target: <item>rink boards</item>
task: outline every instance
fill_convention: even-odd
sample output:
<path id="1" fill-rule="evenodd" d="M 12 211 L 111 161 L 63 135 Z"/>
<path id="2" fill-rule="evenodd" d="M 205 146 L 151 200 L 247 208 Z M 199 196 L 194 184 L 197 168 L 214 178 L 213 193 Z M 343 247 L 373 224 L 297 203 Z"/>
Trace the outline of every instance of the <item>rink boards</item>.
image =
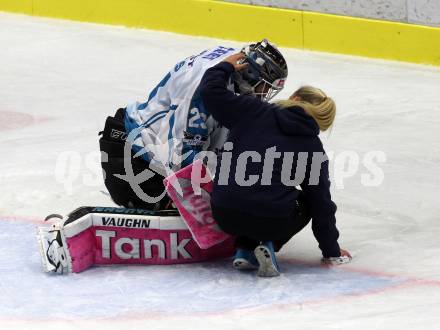
<path id="1" fill-rule="evenodd" d="M 440 28 L 393 22 L 283 9 L 206 0 L 152 0 L 146 1 L 132 0 L 0 0 L 0 10 L 39 16 L 60 18 L 79 21 L 92 22 L 158 30 L 241 41 L 251 41 L 267 38 L 281 46 L 329 52 L 436 65 L 440 64 Z"/>

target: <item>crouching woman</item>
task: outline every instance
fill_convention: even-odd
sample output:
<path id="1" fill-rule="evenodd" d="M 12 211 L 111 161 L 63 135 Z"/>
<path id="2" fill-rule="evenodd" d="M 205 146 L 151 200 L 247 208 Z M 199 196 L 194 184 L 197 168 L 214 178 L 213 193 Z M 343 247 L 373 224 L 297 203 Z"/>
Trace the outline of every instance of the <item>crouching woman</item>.
<path id="1" fill-rule="evenodd" d="M 206 72 L 201 83 L 201 96 L 205 107 L 219 123 L 230 130 L 229 138 L 219 156 L 211 201 L 213 216 L 224 231 L 237 237 L 237 249 L 233 265 L 237 269 L 258 269 L 258 276 L 268 277 L 280 275 L 275 252 L 294 235 L 304 228 L 311 219 L 313 233 L 319 244 L 324 261 L 334 263 L 347 262 L 352 258 L 347 251 L 340 249 L 338 242 L 339 233 L 336 226 L 336 204 L 331 200 L 328 164 L 322 144 L 318 136 L 320 130 L 325 131 L 331 126 L 335 117 L 336 108 L 334 102 L 319 89 L 311 87 L 300 88 L 287 100 L 272 104 L 265 102 L 254 96 L 237 96 L 226 88 L 227 83 L 233 72 L 249 68 L 241 62 L 243 54 L 234 54 Z M 299 185 L 301 190 L 295 189 Z"/>

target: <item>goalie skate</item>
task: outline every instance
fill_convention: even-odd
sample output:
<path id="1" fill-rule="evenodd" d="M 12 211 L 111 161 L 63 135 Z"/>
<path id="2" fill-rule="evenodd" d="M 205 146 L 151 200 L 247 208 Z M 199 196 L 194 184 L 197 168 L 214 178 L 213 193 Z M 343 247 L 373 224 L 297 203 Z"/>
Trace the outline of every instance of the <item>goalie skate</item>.
<path id="1" fill-rule="evenodd" d="M 49 227 L 38 227 L 38 236 L 43 266 L 45 272 L 51 272 L 60 274 L 69 273 L 71 268 L 69 254 L 66 245 L 64 236 L 60 224 L 55 224 Z"/>

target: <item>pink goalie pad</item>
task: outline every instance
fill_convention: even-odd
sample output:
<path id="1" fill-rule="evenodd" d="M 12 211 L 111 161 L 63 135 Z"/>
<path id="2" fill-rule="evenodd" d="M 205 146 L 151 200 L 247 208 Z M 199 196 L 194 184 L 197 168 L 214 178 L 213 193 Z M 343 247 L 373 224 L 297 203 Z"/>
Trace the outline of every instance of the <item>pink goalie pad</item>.
<path id="1" fill-rule="evenodd" d="M 84 271 L 94 265 L 131 264 L 160 265 L 178 264 L 199 262 L 231 256 L 234 250 L 234 240 L 227 240 L 216 246 L 208 249 L 200 249 L 193 239 L 191 233 L 187 230 L 145 230 L 102 227 L 95 227 L 87 230 L 73 237 L 66 239 L 72 263 L 72 272 L 77 273 Z"/>
<path id="2" fill-rule="evenodd" d="M 66 239 L 67 247 L 71 258 L 72 268 L 72 272 L 77 273 L 81 272 L 89 268 L 95 264 L 95 245 L 96 247 L 94 228 L 90 228 L 73 237 Z"/>
<path id="3" fill-rule="evenodd" d="M 191 233 L 187 228 L 181 217 L 166 217 L 131 215 L 93 213 L 85 216 L 77 221 L 71 223 L 63 228 L 65 234 L 68 253 L 71 260 L 72 272 L 79 273 L 94 265 L 129 264 L 162 265 L 202 262 L 219 258 L 232 256 L 234 252 L 234 239 L 228 239 L 208 249 L 201 249 L 195 241 Z"/>
<path id="4" fill-rule="evenodd" d="M 201 249 L 208 249 L 231 238 L 231 236 L 223 232 L 215 221 L 212 214 L 210 202 L 210 194 L 212 191 L 213 184 L 209 173 L 201 160 L 197 161 L 165 178 L 164 183 L 168 194 L 171 198 L 178 209 L 184 221 L 187 225 L 192 234 L 193 238 Z"/>

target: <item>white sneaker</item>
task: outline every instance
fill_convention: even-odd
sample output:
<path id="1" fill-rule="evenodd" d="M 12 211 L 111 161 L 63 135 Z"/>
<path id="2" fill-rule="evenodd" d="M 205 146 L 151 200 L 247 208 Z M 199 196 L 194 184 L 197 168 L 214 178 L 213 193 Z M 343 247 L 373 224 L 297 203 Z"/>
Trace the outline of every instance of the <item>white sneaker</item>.
<path id="1" fill-rule="evenodd" d="M 254 253 L 254 251 L 247 250 L 243 249 L 237 249 L 233 262 L 233 267 L 238 270 L 255 270 L 259 268 L 259 265 Z"/>
<path id="2" fill-rule="evenodd" d="M 259 264 L 259 267 L 257 275 L 261 277 L 274 277 L 280 275 L 279 269 L 276 258 L 272 242 L 265 242 L 255 248 L 255 255 L 257 260 Z"/>

